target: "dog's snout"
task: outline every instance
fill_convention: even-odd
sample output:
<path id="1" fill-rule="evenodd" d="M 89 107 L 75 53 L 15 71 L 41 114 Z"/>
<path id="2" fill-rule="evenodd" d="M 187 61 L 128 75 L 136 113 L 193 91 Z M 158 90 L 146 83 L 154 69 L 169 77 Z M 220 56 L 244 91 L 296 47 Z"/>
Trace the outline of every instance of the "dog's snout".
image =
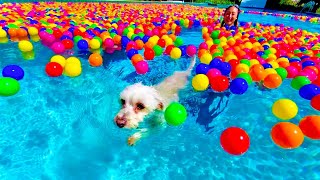
<path id="1" fill-rule="evenodd" d="M 117 116 L 116 119 L 116 123 L 119 128 L 123 128 L 126 124 L 127 120 L 123 117 L 121 117 Z"/>

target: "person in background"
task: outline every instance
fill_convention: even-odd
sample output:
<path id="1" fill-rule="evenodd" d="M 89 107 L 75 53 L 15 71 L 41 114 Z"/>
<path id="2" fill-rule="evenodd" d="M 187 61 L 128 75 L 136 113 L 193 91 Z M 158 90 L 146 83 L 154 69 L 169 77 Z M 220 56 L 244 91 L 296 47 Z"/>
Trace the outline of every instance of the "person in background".
<path id="1" fill-rule="evenodd" d="M 236 28 L 238 27 L 238 20 L 240 12 L 240 9 L 238 5 L 232 5 L 228 7 L 227 7 L 224 12 L 223 21 L 222 19 L 221 27 L 226 27 L 224 28 L 228 29 L 233 26 Z"/>

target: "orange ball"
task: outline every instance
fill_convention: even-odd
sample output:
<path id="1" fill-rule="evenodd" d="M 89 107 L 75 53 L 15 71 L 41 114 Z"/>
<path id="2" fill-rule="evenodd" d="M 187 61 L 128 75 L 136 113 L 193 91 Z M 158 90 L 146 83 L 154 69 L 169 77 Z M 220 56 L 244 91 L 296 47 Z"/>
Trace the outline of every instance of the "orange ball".
<path id="1" fill-rule="evenodd" d="M 134 54 L 136 55 L 133 55 L 131 59 L 131 63 L 134 65 L 143 60 L 144 60 L 143 56 L 139 54 Z"/>
<path id="2" fill-rule="evenodd" d="M 16 37 L 18 33 L 17 34 L 17 29 L 15 28 L 9 28 L 8 31 L 9 36 L 12 37 Z"/>
<path id="3" fill-rule="evenodd" d="M 280 61 L 279 63 L 278 61 L 279 67 L 285 68 L 289 66 L 291 64 L 288 62 L 284 61 Z"/>
<path id="4" fill-rule="evenodd" d="M 114 44 L 119 45 L 121 44 L 121 36 L 119 35 L 115 35 L 113 38 Z"/>
<path id="5" fill-rule="evenodd" d="M 299 126 L 289 122 L 280 122 L 273 126 L 271 132 L 271 137 L 274 143 L 282 148 L 287 149 L 293 149 L 298 147 L 303 143 L 304 139 L 304 135 L 299 127 Z"/>
<path id="6" fill-rule="evenodd" d="M 100 54 L 96 53 L 94 53 L 90 55 L 89 58 L 89 63 L 90 65 L 95 67 L 100 66 L 102 65 L 103 61 L 103 60 Z"/>
<path id="7" fill-rule="evenodd" d="M 308 138 L 319 140 L 320 138 L 320 116 L 316 115 L 310 115 L 312 116 L 307 116 L 300 120 L 299 126 L 305 136 L 310 137 Z"/>
<path id="8" fill-rule="evenodd" d="M 144 48 L 148 48 L 153 49 L 153 48 L 155 45 L 153 42 L 149 41 L 144 44 Z"/>
<path id="9" fill-rule="evenodd" d="M 254 68 L 250 70 L 249 73 L 252 78 L 253 81 L 258 82 L 264 79 L 266 75 L 266 73 L 264 72 L 265 71 L 258 68 Z"/>
<path id="10" fill-rule="evenodd" d="M 139 39 L 135 41 L 137 46 L 137 50 L 139 50 L 143 49 L 144 45 L 144 42 L 141 40 Z"/>
<path id="11" fill-rule="evenodd" d="M 200 49 L 198 52 L 198 58 L 200 59 L 203 54 L 208 53 L 209 53 L 209 51 L 205 49 Z"/>
<path id="12" fill-rule="evenodd" d="M 280 75 L 276 74 L 270 74 L 266 76 L 263 81 L 263 85 L 268 88 L 271 89 L 278 88 L 282 83 L 282 79 Z"/>
<path id="13" fill-rule="evenodd" d="M 20 37 L 26 37 L 28 34 L 26 30 L 22 28 L 19 28 L 17 31 L 17 36 Z"/>

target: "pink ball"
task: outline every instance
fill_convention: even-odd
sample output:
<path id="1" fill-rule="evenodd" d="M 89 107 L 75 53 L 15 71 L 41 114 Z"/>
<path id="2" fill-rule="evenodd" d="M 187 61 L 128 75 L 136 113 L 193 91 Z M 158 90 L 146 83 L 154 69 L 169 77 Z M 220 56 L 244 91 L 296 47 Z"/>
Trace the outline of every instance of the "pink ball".
<path id="1" fill-rule="evenodd" d="M 189 45 L 186 50 L 187 55 L 190 57 L 194 56 L 196 54 L 197 50 L 196 46 L 192 45 Z"/>
<path id="2" fill-rule="evenodd" d="M 63 35 L 67 36 L 71 38 L 73 37 L 73 34 L 69 31 L 65 31 L 64 30 Z"/>
<path id="3" fill-rule="evenodd" d="M 113 40 L 110 38 L 106 38 L 104 42 L 104 46 L 107 48 L 113 48 L 114 44 Z"/>
<path id="4" fill-rule="evenodd" d="M 64 45 L 60 42 L 54 42 L 51 46 L 51 48 L 54 52 L 56 54 L 62 54 L 65 50 L 65 49 Z"/>
<path id="5" fill-rule="evenodd" d="M 135 67 L 137 74 L 143 74 L 147 73 L 149 69 L 148 64 L 146 61 L 140 61 L 136 63 L 134 67 Z"/>
<path id="6" fill-rule="evenodd" d="M 204 49 L 208 50 L 208 46 L 207 43 L 203 42 L 199 45 L 199 49 Z"/>
<path id="7" fill-rule="evenodd" d="M 293 78 L 297 76 L 299 72 L 298 71 L 296 67 L 292 66 L 289 66 L 284 69 L 286 69 L 288 73 L 287 78 Z"/>
<path id="8" fill-rule="evenodd" d="M 313 81 L 317 79 L 317 75 L 315 71 L 311 69 L 303 69 L 303 71 L 300 71 L 304 73 L 307 78 L 311 81 Z"/>
<path id="9" fill-rule="evenodd" d="M 115 50 L 114 48 L 107 48 L 105 49 L 106 53 L 111 54 L 113 54 Z"/>
<path id="10" fill-rule="evenodd" d="M 45 31 L 40 31 L 39 33 L 39 37 L 43 40 L 50 34 Z"/>
<path id="11" fill-rule="evenodd" d="M 206 75 L 207 75 L 207 76 L 209 80 L 216 76 L 217 76 L 221 75 L 221 71 L 219 69 L 213 68 L 209 70 Z"/>
<path id="12" fill-rule="evenodd" d="M 54 35 L 50 34 L 48 34 L 45 38 L 45 39 L 48 45 L 49 44 L 50 46 L 54 41 L 55 43 L 55 39 L 56 40 Z"/>

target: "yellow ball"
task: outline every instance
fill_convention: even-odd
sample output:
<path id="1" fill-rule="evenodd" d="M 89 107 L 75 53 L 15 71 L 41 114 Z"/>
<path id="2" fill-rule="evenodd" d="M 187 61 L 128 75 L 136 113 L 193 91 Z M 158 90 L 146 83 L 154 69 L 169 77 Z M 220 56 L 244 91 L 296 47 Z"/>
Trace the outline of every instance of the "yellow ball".
<path id="1" fill-rule="evenodd" d="M 76 65 L 81 66 L 81 63 L 79 59 L 75 57 L 70 57 L 66 59 L 66 64 L 71 63 L 78 64 Z"/>
<path id="2" fill-rule="evenodd" d="M 209 53 L 204 53 L 200 58 L 200 62 L 206 64 L 208 64 L 209 65 L 212 60 L 213 59 L 211 54 Z"/>
<path id="3" fill-rule="evenodd" d="M 203 74 L 198 74 L 194 76 L 192 80 L 192 84 L 193 88 L 197 91 L 203 91 L 207 89 L 209 85 L 209 80 L 207 76 Z"/>
<path id="4" fill-rule="evenodd" d="M 91 49 L 96 49 L 100 48 L 101 45 L 99 40 L 97 39 L 92 39 L 89 41 L 89 45 Z"/>
<path id="5" fill-rule="evenodd" d="M 166 43 L 166 46 L 171 45 L 173 44 L 173 40 L 171 38 L 168 38 L 164 39 Z"/>
<path id="6" fill-rule="evenodd" d="M 250 62 L 250 67 L 254 66 L 252 65 L 260 64 L 260 62 L 256 59 L 251 59 Z"/>
<path id="7" fill-rule="evenodd" d="M 29 35 L 32 36 L 38 35 L 38 29 L 34 27 L 29 27 L 28 30 Z"/>
<path id="8" fill-rule="evenodd" d="M 24 52 L 28 52 L 33 50 L 33 46 L 31 42 L 26 40 L 21 40 L 23 41 L 19 41 L 18 46 L 18 47 L 20 50 L 20 51 Z"/>
<path id="9" fill-rule="evenodd" d="M 202 34 L 207 33 L 208 33 L 208 28 L 207 27 L 203 27 L 202 30 Z"/>
<path id="10" fill-rule="evenodd" d="M 278 118 L 284 120 L 288 120 L 293 118 L 297 115 L 298 111 L 298 105 L 297 107 L 296 103 L 289 99 L 279 99 L 273 104 L 272 109 L 272 113 Z"/>
<path id="11" fill-rule="evenodd" d="M 279 64 L 275 61 L 270 61 L 272 62 L 267 62 L 271 65 L 273 65 L 271 66 L 275 69 L 279 67 Z"/>
<path id="12" fill-rule="evenodd" d="M 134 36 L 134 32 L 130 31 L 127 33 L 127 36 L 130 40 L 133 34 Z"/>
<path id="13" fill-rule="evenodd" d="M 241 63 L 236 66 L 236 70 L 243 73 L 244 71 L 244 73 L 248 73 L 249 71 L 249 66 L 247 64 L 243 64 Z"/>
<path id="14" fill-rule="evenodd" d="M 253 46 L 251 42 L 247 42 L 243 45 L 247 48 L 250 49 L 252 49 Z"/>
<path id="15" fill-rule="evenodd" d="M 277 74 L 277 71 L 275 69 L 271 68 L 268 68 L 264 70 L 265 74 L 265 77 L 270 74 Z"/>
<path id="16" fill-rule="evenodd" d="M 66 60 L 63 56 L 59 55 L 55 55 L 51 57 L 50 62 L 55 62 L 59 63 L 62 67 L 65 67 L 66 61 Z"/>
<path id="17" fill-rule="evenodd" d="M 74 63 L 66 63 L 64 69 L 64 74 L 71 77 L 75 77 L 80 75 L 82 71 L 81 65 L 80 67 L 78 64 Z"/>
<path id="18" fill-rule="evenodd" d="M 5 30 L 1 29 L 0 30 L 0 38 L 4 38 L 7 37 L 7 34 Z"/>
<path id="19" fill-rule="evenodd" d="M 170 57 L 173 59 L 179 59 L 180 58 L 182 53 L 180 49 L 176 47 L 175 47 L 171 50 L 170 55 Z"/>
<path id="20" fill-rule="evenodd" d="M 32 35 L 34 36 L 30 36 L 30 39 L 35 42 L 36 42 L 40 41 L 40 37 L 37 35 Z"/>
<path id="21" fill-rule="evenodd" d="M 228 55 L 225 59 L 226 63 L 227 62 L 233 59 L 238 60 L 238 57 L 236 55 L 232 54 Z"/>

